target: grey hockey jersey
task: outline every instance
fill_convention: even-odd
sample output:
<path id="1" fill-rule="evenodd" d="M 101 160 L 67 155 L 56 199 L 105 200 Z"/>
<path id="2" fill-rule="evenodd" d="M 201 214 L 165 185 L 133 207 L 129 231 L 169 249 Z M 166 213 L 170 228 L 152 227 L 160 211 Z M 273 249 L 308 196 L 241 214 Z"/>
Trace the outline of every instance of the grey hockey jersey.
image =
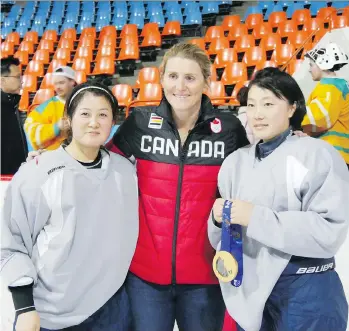
<path id="1" fill-rule="evenodd" d="M 9 185 L 5 198 L 1 221 L 1 267 L 0 276 L 5 284 L 9 285 L 25 277 L 31 277 L 34 281 L 34 302 L 41 319 L 41 326 L 50 329 L 59 329 L 79 324 L 101 307 L 124 283 L 135 250 L 138 234 L 138 198 L 137 179 L 134 166 L 126 159 L 116 154 L 102 152 L 102 169 L 88 169 L 75 160 L 62 147 L 57 150 L 44 153 L 38 160 L 34 160 L 22 166 Z"/>
<path id="2" fill-rule="evenodd" d="M 290 136 L 267 157 L 259 161 L 256 157 L 256 145 L 245 147 L 231 154 L 224 162 L 219 173 L 218 183 L 221 196 L 225 199 L 238 199 L 250 202 L 255 205 L 248 228 L 243 227 L 243 256 L 244 272 L 242 286 L 237 288 L 228 283 L 220 283 L 222 292 L 228 311 L 241 327 L 248 331 L 256 331 L 260 330 L 264 306 L 273 288 L 289 261 L 292 255 L 317 258 L 329 258 L 334 256 L 346 238 L 349 221 L 349 175 L 346 165 L 338 152 L 326 142 L 308 137 Z M 215 226 L 210 218 L 208 228 L 210 241 L 214 248 L 220 249 L 221 229 Z"/>

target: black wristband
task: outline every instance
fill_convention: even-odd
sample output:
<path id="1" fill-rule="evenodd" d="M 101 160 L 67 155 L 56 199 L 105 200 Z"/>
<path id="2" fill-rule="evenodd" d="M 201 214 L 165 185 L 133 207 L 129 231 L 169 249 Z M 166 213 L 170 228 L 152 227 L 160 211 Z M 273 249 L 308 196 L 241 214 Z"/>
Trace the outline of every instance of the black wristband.
<path id="1" fill-rule="evenodd" d="M 9 286 L 9 289 L 11 292 L 14 304 L 15 309 L 17 313 L 21 313 L 23 309 L 27 311 L 24 312 L 30 311 L 26 309 L 32 308 L 34 308 L 29 310 L 35 310 L 33 295 L 33 283 L 30 283 L 32 284 L 22 286 L 18 286 L 14 287 Z"/>
<path id="2" fill-rule="evenodd" d="M 219 228 L 222 228 L 222 223 L 217 222 L 214 217 L 213 210 L 212 213 L 212 219 L 215 226 Z"/>

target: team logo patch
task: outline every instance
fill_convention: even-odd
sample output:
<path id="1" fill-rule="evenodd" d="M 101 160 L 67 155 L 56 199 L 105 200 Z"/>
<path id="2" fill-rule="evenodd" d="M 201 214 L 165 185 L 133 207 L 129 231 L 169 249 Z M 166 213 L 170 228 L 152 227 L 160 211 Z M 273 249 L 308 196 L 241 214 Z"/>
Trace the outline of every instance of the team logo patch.
<path id="1" fill-rule="evenodd" d="M 155 114 L 156 113 L 151 113 L 151 116 L 149 121 L 148 128 L 157 129 L 161 129 L 163 122 L 163 118 Z"/>
<path id="2" fill-rule="evenodd" d="M 212 132 L 216 133 L 220 133 L 222 131 L 221 120 L 217 118 L 215 118 L 210 124 Z"/>

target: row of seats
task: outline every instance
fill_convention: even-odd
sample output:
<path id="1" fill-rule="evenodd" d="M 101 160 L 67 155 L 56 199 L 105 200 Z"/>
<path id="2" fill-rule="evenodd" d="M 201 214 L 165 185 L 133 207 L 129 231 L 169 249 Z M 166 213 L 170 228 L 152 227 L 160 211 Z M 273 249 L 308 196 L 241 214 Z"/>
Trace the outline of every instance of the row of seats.
<path id="1" fill-rule="evenodd" d="M 292 17 L 293 13 L 297 10 L 306 8 L 310 10 L 312 16 L 316 16 L 319 10 L 323 8 L 330 7 L 337 9 L 343 8 L 349 5 L 349 1 L 334 1 L 330 2 L 322 1 L 277 1 L 277 4 L 273 1 L 259 1 L 258 6 L 249 6 L 246 11 L 244 15 L 243 20 L 245 21 L 247 17 L 251 14 L 263 14 L 265 20 L 268 20 L 271 14 L 275 12 L 280 12 L 285 11 L 288 18 Z"/>
<path id="2" fill-rule="evenodd" d="M 55 2 L 50 11 L 49 2 L 45 5 L 40 4 L 36 12 L 36 8 L 27 4 L 22 14 L 19 6 L 14 6 L 8 17 L 3 20 L 2 36 L 5 37 L 9 33 L 15 30 L 22 36 L 28 31 L 36 31 L 41 36 L 47 28 L 48 29 L 63 31 L 68 28 L 76 28 L 79 34 L 86 27 L 96 26 L 97 31 L 101 30 L 104 26 L 113 25 L 121 29 L 124 24 L 136 24 L 141 30 L 146 22 L 157 22 L 161 28 L 168 21 L 179 21 L 182 25 L 202 24 L 202 15 L 220 14 L 220 10 L 219 5 L 228 5 L 229 1 L 204 1 L 200 3 L 195 1 L 178 3 L 179 2 L 167 2 L 162 4 L 161 2 L 151 1 L 145 7 L 143 2 L 139 1 L 130 2 L 129 8 L 125 2 L 117 2 L 113 5 L 108 1 L 101 4 L 95 11 L 94 2 L 82 2 L 82 8 L 80 8 L 80 2 L 68 2 L 67 6 L 62 2 Z"/>

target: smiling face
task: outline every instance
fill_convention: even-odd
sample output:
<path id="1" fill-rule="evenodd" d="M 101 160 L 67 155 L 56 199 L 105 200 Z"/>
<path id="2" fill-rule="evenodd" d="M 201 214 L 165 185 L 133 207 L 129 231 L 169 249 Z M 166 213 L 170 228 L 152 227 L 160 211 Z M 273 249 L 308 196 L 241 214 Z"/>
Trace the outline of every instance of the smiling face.
<path id="1" fill-rule="evenodd" d="M 250 88 L 248 95 L 247 112 L 248 124 L 252 130 L 255 137 L 259 140 L 267 141 L 272 139 L 288 129 L 290 123 L 290 119 L 293 115 L 296 109 L 296 105 L 290 105 L 287 100 L 278 98 L 274 93 L 269 90 L 261 88 L 255 85 Z"/>
<path id="2" fill-rule="evenodd" d="M 106 98 L 106 96 L 96 96 L 91 93 L 86 93 L 80 101 L 75 111 L 71 120 L 72 139 L 79 145 L 86 148 L 100 148 L 105 142 L 109 136 L 114 123 L 112 109 L 110 103 Z"/>
<path id="3" fill-rule="evenodd" d="M 201 104 L 202 95 L 204 92 L 206 84 L 202 71 L 199 65 L 196 61 L 176 56 L 168 59 L 161 81 L 164 91 L 165 96 L 172 107 L 174 112 L 190 112 L 197 111 Z"/>

